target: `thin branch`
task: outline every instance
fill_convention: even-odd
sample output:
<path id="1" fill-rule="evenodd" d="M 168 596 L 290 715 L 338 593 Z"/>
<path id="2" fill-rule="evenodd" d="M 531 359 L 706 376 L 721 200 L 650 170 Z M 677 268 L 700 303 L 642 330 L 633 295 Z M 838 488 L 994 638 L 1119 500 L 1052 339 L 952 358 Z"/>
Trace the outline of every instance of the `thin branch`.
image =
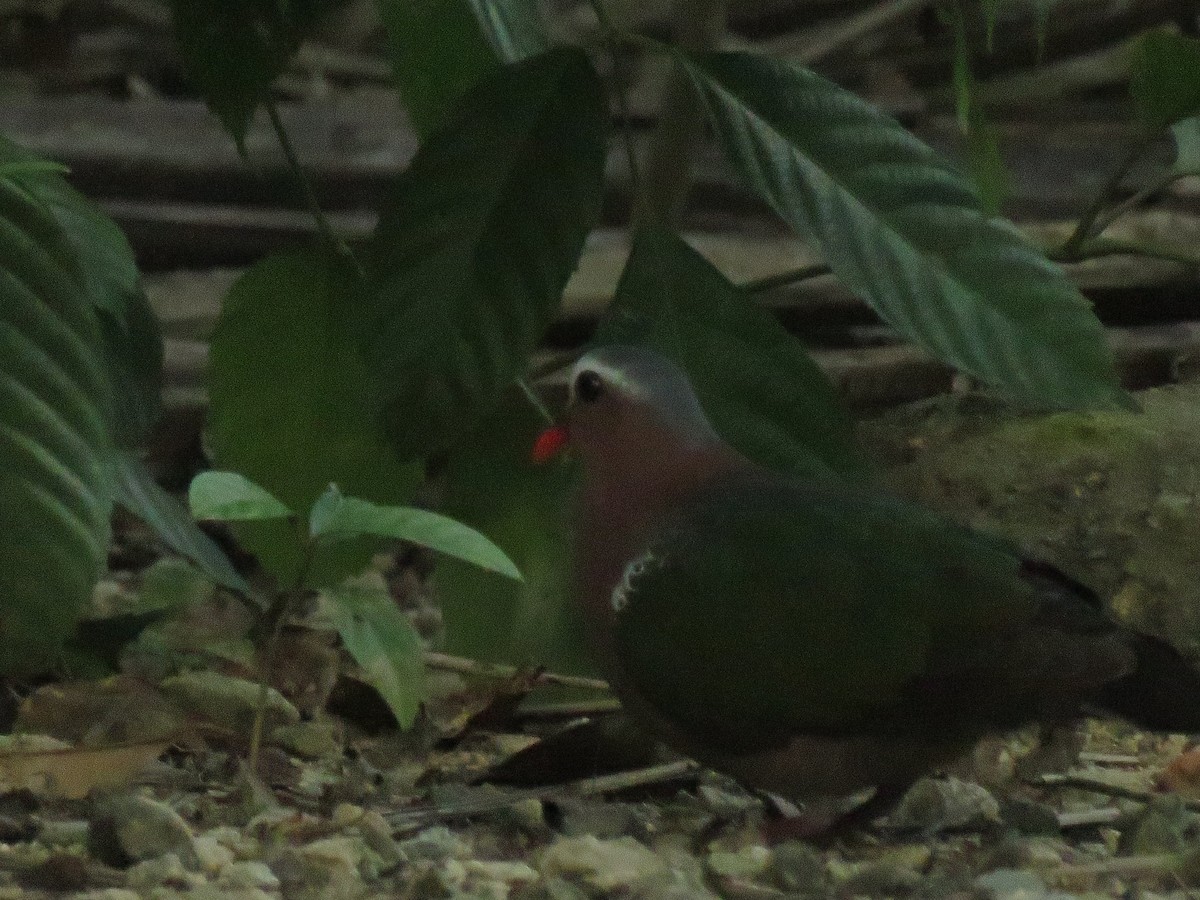
<path id="1" fill-rule="evenodd" d="M 1074 789 L 1087 791 L 1113 797 L 1147 803 L 1163 795 L 1159 793 L 1112 784 L 1103 780 L 1076 773 L 1048 773 L 1028 782 L 1034 786 L 1058 789 Z M 1180 801 L 1188 810 L 1200 812 L 1200 801 L 1179 796 Z"/>
<path id="2" fill-rule="evenodd" d="M 1077 263 L 1089 259 L 1117 255 L 1131 255 L 1171 261 L 1193 266 L 1200 266 L 1200 256 L 1180 248 L 1142 241 L 1098 237 L 1087 240 L 1078 248 L 1067 254 L 1065 245 L 1061 248 L 1048 252 L 1049 259 L 1064 263 Z"/>
<path id="3" fill-rule="evenodd" d="M 1097 220 L 1119 191 L 1121 182 L 1142 155 L 1156 140 L 1157 135 L 1146 134 L 1139 138 L 1123 157 L 1081 217 L 1074 231 L 1062 246 L 1059 252 L 1062 259 L 1067 260 L 1074 258 L 1086 240 L 1092 236 Z"/>
<path id="4" fill-rule="evenodd" d="M 740 289 L 749 293 L 757 293 L 764 292 L 795 283 L 828 274 L 831 270 L 827 263 L 819 263 L 805 266 L 774 275 L 752 280 L 739 285 Z"/>
<path id="5" fill-rule="evenodd" d="M 555 424 L 556 420 L 547 407 L 532 388 L 528 380 L 521 378 L 516 382 L 530 404 L 547 423 L 552 425 Z"/>
<path id="6" fill-rule="evenodd" d="M 424 652 L 424 663 L 434 669 L 479 677 L 499 679 L 511 679 L 521 675 L 522 671 L 514 667 L 490 663 L 434 652 Z M 609 685 L 605 680 L 543 672 L 537 674 L 533 679 L 534 684 L 604 691 L 609 691 Z"/>
<path id="7" fill-rule="evenodd" d="M 583 718 L 611 714 L 621 710 L 621 702 L 611 696 L 591 701 L 560 703 L 548 703 L 521 707 L 516 710 L 515 717 L 520 720 L 532 720 L 539 721 Z"/>
<path id="8" fill-rule="evenodd" d="M 1135 208 L 1156 194 L 1166 189 L 1176 181 L 1183 177 L 1183 173 L 1172 170 L 1168 170 L 1156 180 L 1097 217 L 1092 230 L 1097 235 L 1102 234 L 1108 226 L 1127 212 Z"/>
<path id="9" fill-rule="evenodd" d="M 497 790 L 495 795 L 477 797 L 439 807 L 429 805 L 400 811 L 387 816 L 388 823 L 395 829 L 422 827 L 436 822 L 477 816 L 500 811 L 522 801 L 585 797 L 674 781 L 694 776 L 702 768 L 690 759 L 581 780 L 560 785 L 514 790 Z"/>
<path id="10" fill-rule="evenodd" d="M 273 99 L 267 98 L 264 102 L 268 117 L 289 167 L 297 181 L 305 201 L 313 217 L 319 232 L 329 248 L 352 263 L 359 275 L 364 275 L 363 270 L 347 243 L 335 233 L 321 206 L 311 183 L 304 171 L 279 113 L 278 106 Z"/>

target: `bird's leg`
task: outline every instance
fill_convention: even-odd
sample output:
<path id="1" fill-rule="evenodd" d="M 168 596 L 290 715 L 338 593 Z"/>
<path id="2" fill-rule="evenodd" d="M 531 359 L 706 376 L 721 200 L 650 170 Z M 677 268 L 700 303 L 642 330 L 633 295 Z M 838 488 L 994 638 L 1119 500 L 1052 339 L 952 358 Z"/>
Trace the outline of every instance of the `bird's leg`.
<path id="1" fill-rule="evenodd" d="M 1032 750 L 1016 762 L 1016 775 L 1023 780 L 1032 780 L 1045 773 L 1067 771 L 1076 762 L 1085 742 L 1084 732 L 1074 720 L 1064 718 L 1043 723 L 1039 728 L 1038 741 Z"/>
<path id="2" fill-rule="evenodd" d="M 913 780 L 879 785 L 871 796 L 863 802 L 847 810 L 842 802 L 818 801 L 796 815 L 767 820 L 762 827 L 764 839 L 770 845 L 789 840 L 800 840 L 820 845 L 827 845 L 837 838 L 866 827 L 876 819 L 889 813 L 912 785 Z"/>

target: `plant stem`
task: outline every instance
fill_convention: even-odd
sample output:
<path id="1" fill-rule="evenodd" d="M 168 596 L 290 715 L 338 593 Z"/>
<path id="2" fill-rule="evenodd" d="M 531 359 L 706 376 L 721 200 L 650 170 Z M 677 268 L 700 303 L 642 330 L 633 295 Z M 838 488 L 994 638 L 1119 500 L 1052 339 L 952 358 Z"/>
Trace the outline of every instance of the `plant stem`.
<path id="1" fill-rule="evenodd" d="M 755 279 L 739 285 L 740 290 L 750 293 L 757 293 L 764 292 L 798 282 L 828 274 L 831 270 L 828 264 L 818 263 L 783 272 L 778 274 Z"/>
<path id="2" fill-rule="evenodd" d="M 336 234 L 324 213 L 311 183 L 302 167 L 281 117 L 277 105 L 273 99 L 267 98 L 264 103 L 270 122 L 289 167 L 295 177 L 319 232 L 329 248 L 352 263 L 360 276 L 365 273 L 347 243 Z"/>
<path id="3" fill-rule="evenodd" d="M 1173 170 L 1168 170 L 1152 183 L 1144 187 L 1132 195 L 1097 217 L 1093 227 L 1094 233 L 1098 235 L 1102 234 L 1108 226 L 1127 212 L 1141 204 L 1154 195 L 1164 190 L 1177 180 L 1183 175 Z"/>
<path id="4" fill-rule="evenodd" d="M 547 407 L 532 388 L 528 380 L 524 378 L 519 378 L 516 382 L 529 402 L 548 424 L 554 424 L 556 420 Z"/>
<path id="5" fill-rule="evenodd" d="M 659 123 L 651 141 L 646 161 L 646 215 L 655 225 L 674 226 L 681 217 L 691 184 L 694 152 L 705 134 L 707 116 L 688 76 L 675 65 L 670 75 L 660 104 Z M 675 43 L 687 51 L 702 51 L 714 49 L 720 45 L 725 32 L 726 0 L 675 0 L 672 4 L 672 30 Z"/>
<path id="6" fill-rule="evenodd" d="M 1113 200 L 1120 188 L 1120 183 L 1149 146 L 1155 141 L 1157 134 L 1144 134 L 1135 142 L 1110 175 L 1081 217 L 1074 231 L 1058 251 L 1059 258 L 1068 261 L 1075 259 L 1082 245 L 1092 234 L 1097 221 L 1108 204 Z"/>
<path id="7" fill-rule="evenodd" d="M 306 580 L 315 558 L 316 548 L 310 538 L 294 580 L 292 588 L 278 595 L 269 613 L 272 618 L 270 635 L 262 655 L 259 674 L 259 690 L 248 756 L 248 765 L 251 772 L 257 773 L 257 765 L 262 742 L 265 714 L 269 693 L 271 675 L 275 669 L 282 632 L 291 611 L 303 591 Z"/>
<path id="8" fill-rule="evenodd" d="M 638 214 L 642 213 L 641 206 L 645 201 L 642 186 L 642 179 L 632 132 L 632 120 L 626 86 L 621 77 L 620 69 L 623 52 L 618 30 L 614 26 L 602 0 L 588 0 L 603 33 L 605 45 L 612 60 L 614 93 L 621 121 L 621 133 L 629 171 L 633 207 Z"/>
<path id="9" fill-rule="evenodd" d="M 1064 255 L 1065 247 L 1048 253 L 1048 258 L 1058 262 L 1081 262 L 1089 259 L 1115 255 L 1131 255 L 1171 261 L 1193 266 L 1200 266 L 1200 255 L 1191 253 L 1179 248 L 1166 246 L 1143 241 L 1125 240 L 1097 237 L 1086 241 L 1069 255 Z"/>

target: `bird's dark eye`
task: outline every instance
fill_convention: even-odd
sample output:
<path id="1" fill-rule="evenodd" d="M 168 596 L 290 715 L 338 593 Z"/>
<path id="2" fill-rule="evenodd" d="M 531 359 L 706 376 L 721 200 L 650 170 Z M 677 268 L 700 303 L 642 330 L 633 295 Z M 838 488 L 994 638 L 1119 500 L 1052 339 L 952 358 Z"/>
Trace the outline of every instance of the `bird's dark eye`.
<path id="1" fill-rule="evenodd" d="M 591 403 L 599 399 L 604 392 L 604 382 L 600 375 L 593 371 L 588 370 L 581 373 L 576 377 L 574 393 L 577 399 L 585 403 Z"/>

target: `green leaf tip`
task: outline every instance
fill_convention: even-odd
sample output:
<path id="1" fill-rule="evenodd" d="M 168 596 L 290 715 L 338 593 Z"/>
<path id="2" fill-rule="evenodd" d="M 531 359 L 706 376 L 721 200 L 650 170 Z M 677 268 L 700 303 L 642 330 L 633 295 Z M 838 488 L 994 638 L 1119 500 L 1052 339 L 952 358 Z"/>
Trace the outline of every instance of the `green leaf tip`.
<path id="1" fill-rule="evenodd" d="M 310 513 L 310 534 L 315 539 L 338 540 L 367 535 L 406 541 L 416 544 L 518 581 L 522 580 L 521 573 L 505 553 L 483 534 L 451 518 L 431 511 L 410 507 L 379 505 L 359 498 L 343 496 L 336 486 L 331 484 L 327 490 L 314 504 Z"/>
<path id="2" fill-rule="evenodd" d="M 294 512 L 266 490 L 238 473 L 223 471 L 206 471 L 197 475 L 190 484 L 188 496 L 189 506 L 195 518 L 203 520 L 252 521 L 293 517 Z"/>

